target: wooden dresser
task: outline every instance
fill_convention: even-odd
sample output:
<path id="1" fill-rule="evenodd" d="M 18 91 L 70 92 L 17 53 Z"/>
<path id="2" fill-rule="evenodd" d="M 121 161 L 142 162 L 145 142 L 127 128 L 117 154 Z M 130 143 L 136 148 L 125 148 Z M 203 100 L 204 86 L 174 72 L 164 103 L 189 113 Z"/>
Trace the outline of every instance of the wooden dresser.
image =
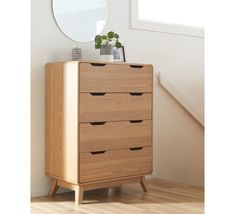
<path id="1" fill-rule="evenodd" d="M 82 202 L 84 191 L 89 190 L 107 187 L 114 187 L 126 183 L 139 182 L 146 192 L 148 189 L 144 176 L 152 173 L 152 104 L 153 70 L 152 65 L 120 63 L 107 63 L 87 61 L 70 61 L 66 62 L 47 63 L 46 69 L 46 175 L 53 178 L 53 182 L 50 195 L 54 195 L 59 187 L 67 188 L 75 191 L 75 202 L 79 204 Z"/>

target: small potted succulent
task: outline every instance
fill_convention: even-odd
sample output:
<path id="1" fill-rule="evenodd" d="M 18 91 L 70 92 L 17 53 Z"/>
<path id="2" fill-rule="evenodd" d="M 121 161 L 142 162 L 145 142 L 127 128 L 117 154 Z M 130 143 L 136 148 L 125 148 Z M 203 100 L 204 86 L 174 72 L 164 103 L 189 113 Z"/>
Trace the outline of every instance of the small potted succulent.
<path id="1" fill-rule="evenodd" d="M 119 48 L 123 47 L 119 40 L 119 35 L 116 33 L 112 31 L 111 31 L 106 34 L 108 35 L 96 35 L 95 40 L 95 49 L 100 49 L 100 55 L 102 60 L 105 61 L 113 61 L 113 49 L 114 47 Z"/>

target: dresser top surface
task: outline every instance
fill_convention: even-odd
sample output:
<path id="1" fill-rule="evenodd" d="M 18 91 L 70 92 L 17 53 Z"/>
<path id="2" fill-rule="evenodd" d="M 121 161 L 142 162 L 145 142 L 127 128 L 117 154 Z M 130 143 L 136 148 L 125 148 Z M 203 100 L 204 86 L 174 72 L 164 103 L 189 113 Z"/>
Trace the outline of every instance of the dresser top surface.
<path id="1" fill-rule="evenodd" d="M 122 62 L 111 62 L 101 61 L 85 60 L 82 60 L 78 61 L 60 61 L 50 62 L 46 64 L 49 65 L 64 64 L 72 64 L 87 63 L 105 64 L 118 65 L 139 65 L 152 66 L 152 64 L 138 63 Z"/>

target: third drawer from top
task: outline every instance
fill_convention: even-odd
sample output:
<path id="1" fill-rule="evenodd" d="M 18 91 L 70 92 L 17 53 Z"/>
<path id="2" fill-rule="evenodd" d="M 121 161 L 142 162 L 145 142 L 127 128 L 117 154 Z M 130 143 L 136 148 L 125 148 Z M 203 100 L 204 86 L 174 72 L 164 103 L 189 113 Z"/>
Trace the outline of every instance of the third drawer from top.
<path id="1" fill-rule="evenodd" d="M 132 121 L 108 122 L 81 123 L 79 129 L 80 127 L 80 152 L 87 152 L 109 150 L 127 148 L 152 146 L 152 120 L 134 120 Z"/>

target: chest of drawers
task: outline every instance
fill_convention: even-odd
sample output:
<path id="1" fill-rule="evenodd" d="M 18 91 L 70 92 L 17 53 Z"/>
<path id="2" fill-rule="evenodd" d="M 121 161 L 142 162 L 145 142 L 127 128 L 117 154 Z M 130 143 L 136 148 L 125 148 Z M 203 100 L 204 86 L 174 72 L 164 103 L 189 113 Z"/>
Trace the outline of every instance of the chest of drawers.
<path id="1" fill-rule="evenodd" d="M 106 63 L 86 61 L 69 61 L 65 62 L 47 63 L 46 68 L 46 170 L 46 175 L 53 178 L 53 182 L 50 195 L 54 195 L 59 187 L 67 188 L 75 191 L 75 203 L 81 203 L 83 198 L 83 191 L 107 187 L 112 187 L 127 183 L 140 182 L 144 190 L 147 191 L 147 185 L 144 176 L 152 173 L 152 96 L 153 70 L 151 65 L 146 65 L 122 63 Z"/>

